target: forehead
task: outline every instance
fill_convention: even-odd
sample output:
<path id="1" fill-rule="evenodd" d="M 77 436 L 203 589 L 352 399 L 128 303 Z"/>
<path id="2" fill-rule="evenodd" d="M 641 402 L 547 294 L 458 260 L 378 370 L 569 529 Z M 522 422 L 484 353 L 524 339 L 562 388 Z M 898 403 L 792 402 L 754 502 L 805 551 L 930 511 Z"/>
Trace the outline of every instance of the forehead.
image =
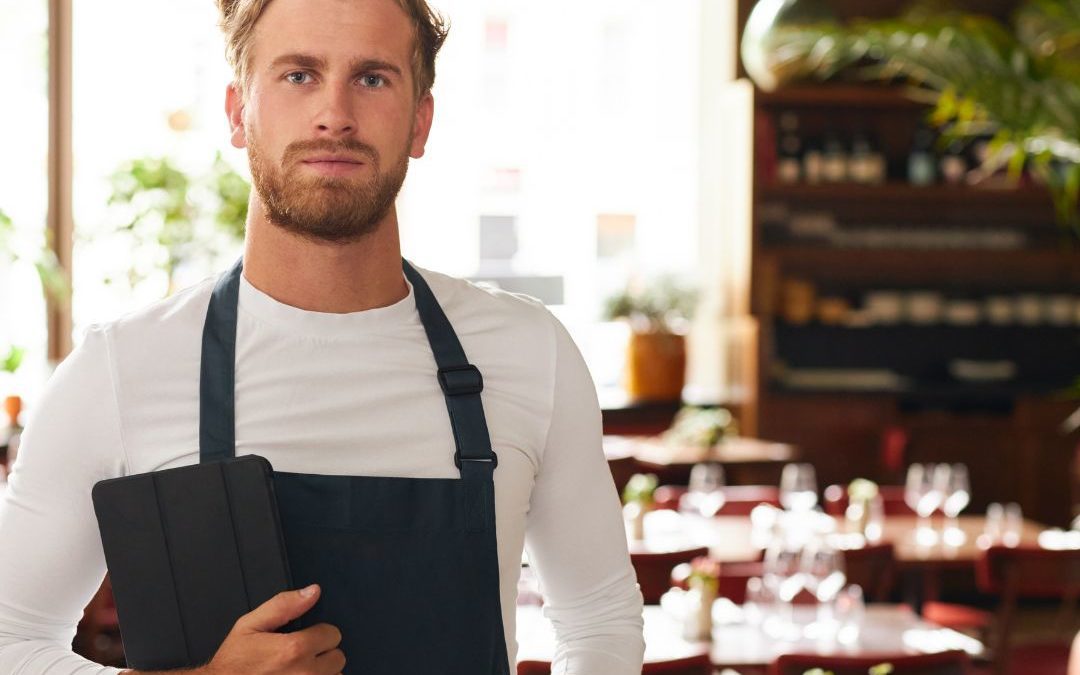
<path id="1" fill-rule="evenodd" d="M 252 37 L 251 62 L 257 72 L 280 55 L 292 53 L 305 53 L 325 58 L 332 68 L 359 59 L 380 59 L 399 66 L 403 72 L 408 70 L 414 43 L 414 28 L 408 16 L 395 0 L 272 0 L 256 24 Z"/>

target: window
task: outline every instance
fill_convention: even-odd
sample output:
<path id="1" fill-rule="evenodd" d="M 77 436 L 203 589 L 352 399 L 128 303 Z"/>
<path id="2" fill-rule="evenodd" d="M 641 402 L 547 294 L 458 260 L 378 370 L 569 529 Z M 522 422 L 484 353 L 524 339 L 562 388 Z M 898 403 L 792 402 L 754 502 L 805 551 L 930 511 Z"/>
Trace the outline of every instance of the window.
<path id="1" fill-rule="evenodd" d="M 0 106 L 0 127 L 5 130 L 0 166 L 0 209 L 11 219 L 12 231 L 9 238 L 0 233 L 0 253 L 0 360 L 4 359 L 13 345 L 27 350 L 22 364 L 13 379 L 0 372 L 0 398 L 11 393 L 30 397 L 46 377 L 46 317 L 44 297 L 33 263 L 45 243 L 48 190 L 48 6 L 44 0 L 27 0 L 0 4 L 0 48 L 9 66 L 5 90 L 17 94 Z M 11 260 L 12 251 L 18 258 Z"/>
<path id="2" fill-rule="evenodd" d="M 620 328 L 598 324 L 603 298 L 623 286 L 630 277 L 674 272 L 697 276 L 698 188 L 699 4 L 637 0 L 572 0 L 480 2 L 473 0 L 436 0 L 435 6 L 452 21 L 450 36 L 437 62 L 435 122 L 425 158 L 413 162 L 399 204 L 404 252 L 419 264 L 462 276 L 495 280 L 510 289 L 541 295 L 575 335 L 600 386 L 616 384 L 621 363 Z"/>

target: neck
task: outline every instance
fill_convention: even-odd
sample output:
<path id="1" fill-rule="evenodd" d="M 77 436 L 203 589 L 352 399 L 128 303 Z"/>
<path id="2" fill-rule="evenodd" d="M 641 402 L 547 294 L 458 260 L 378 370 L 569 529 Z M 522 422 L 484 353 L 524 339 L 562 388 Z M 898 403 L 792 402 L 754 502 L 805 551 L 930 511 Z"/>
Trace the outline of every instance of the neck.
<path id="1" fill-rule="evenodd" d="M 403 275 L 396 212 L 393 207 L 374 231 L 354 242 L 336 243 L 311 240 L 286 231 L 268 221 L 260 201 L 253 196 L 249 209 L 244 256 L 244 276 L 255 288 L 282 303 L 304 310 L 328 313 L 350 313 L 391 305 L 407 297 L 408 288 Z"/>

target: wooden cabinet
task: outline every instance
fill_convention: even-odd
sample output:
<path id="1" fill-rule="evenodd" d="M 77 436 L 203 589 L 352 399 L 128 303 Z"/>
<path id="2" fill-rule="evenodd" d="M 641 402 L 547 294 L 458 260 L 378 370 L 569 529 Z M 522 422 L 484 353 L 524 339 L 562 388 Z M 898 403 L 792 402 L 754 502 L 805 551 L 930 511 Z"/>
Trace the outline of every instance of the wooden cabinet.
<path id="1" fill-rule="evenodd" d="M 1058 428 L 1077 403 L 1062 399 L 1061 391 L 1080 374 L 1080 246 L 1063 244 L 1048 192 L 1032 184 L 998 189 L 940 184 L 917 188 L 907 182 L 905 168 L 914 135 L 929 108 L 908 98 L 900 87 L 850 84 L 798 85 L 767 94 L 743 79 L 725 86 L 722 108 L 727 116 L 722 150 L 730 156 L 730 173 L 719 187 L 729 204 L 727 227 L 749 228 L 752 233 L 748 303 L 757 327 L 751 370 L 753 397 L 743 416 L 744 428 L 757 436 L 796 444 L 817 468 L 821 485 L 863 476 L 883 482 L 899 482 L 906 462 L 947 461 L 970 465 L 975 510 L 992 501 L 1019 501 L 1029 517 L 1052 524 L 1065 524 L 1071 513 L 1070 463 L 1079 438 L 1062 436 Z M 880 185 L 779 183 L 774 168 L 780 115 L 796 115 L 800 133 L 810 136 L 864 132 L 876 138 L 889 166 L 889 178 Z M 815 309 L 800 312 L 791 309 L 793 289 L 812 296 Z M 850 310 L 839 320 L 820 311 L 823 297 Z M 898 312 L 889 321 L 866 310 L 872 298 Z M 993 304 L 1010 307 L 1011 319 L 991 318 Z M 841 17 L 857 11 L 861 4 L 836 2 Z M 899 465 L 895 454 L 897 438 L 903 440 Z M 921 297 L 925 313 L 915 312 Z M 993 6 L 1007 12 L 1009 2 Z"/>

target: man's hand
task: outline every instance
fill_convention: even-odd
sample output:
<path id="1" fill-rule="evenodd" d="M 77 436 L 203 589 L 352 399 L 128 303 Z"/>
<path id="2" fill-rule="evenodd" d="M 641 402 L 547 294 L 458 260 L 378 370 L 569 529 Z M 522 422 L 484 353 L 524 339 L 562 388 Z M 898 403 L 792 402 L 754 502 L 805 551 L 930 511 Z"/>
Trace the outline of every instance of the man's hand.
<path id="1" fill-rule="evenodd" d="M 345 660 L 343 652 L 337 648 L 341 639 L 340 631 L 336 627 L 323 623 L 296 632 L 284 634 L 273 631 L 309 611 L 318 599 L 320 590 L 316 584 L 304 589 L 280 593 L 247 614 L 239 618 L 208 665 L 192 670 L 179 672 L 193 675 L 337 675 L 343 671 Z M 122 671 L 134 675 L 167 675 L 135 671 Z M 169 675 L 179 675 L 177 671 L 169 671 Z"/>

